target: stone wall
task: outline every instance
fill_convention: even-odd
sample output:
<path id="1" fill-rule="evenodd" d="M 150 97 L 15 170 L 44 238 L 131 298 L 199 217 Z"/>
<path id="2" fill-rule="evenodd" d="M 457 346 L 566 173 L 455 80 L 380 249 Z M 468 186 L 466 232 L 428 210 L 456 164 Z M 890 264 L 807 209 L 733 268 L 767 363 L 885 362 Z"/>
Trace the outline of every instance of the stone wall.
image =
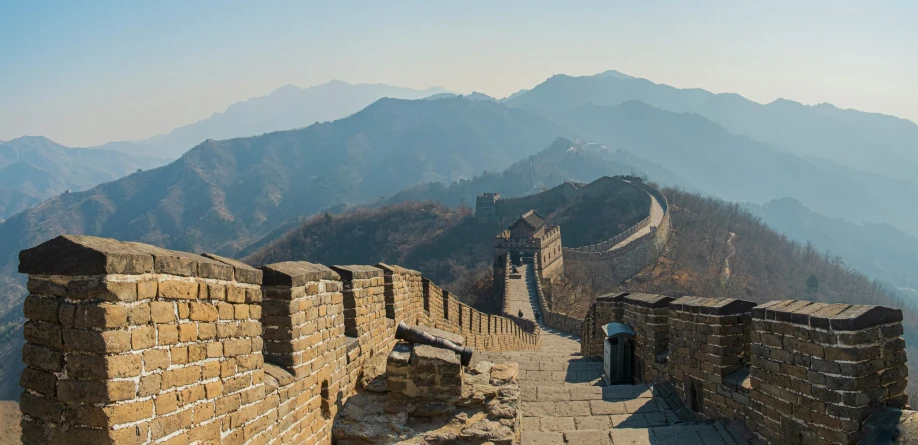
<path id="1" fill-rule="evenodd" d="M 668 306 L 673 299 L 665 296 L 639 293 L 624 296 L 622 300 L 623 304 L 623 317 L 622 322 L 632 327 L 635 333 L 633 344 L 634 359 L 633 364 L 634 368 L 633 375 L 637 382 L 651 382 L 665 376 L 667 372 L 663 358 L 666 354 L 669 343 Z"/>
<path id="2" fill-rule="evenodd" d="M 675 300 L 659 295 L 634 294 L 602 297 L 588 312 L 582 331 L 582 351 L 585 356 L 598 356 L 602 350 L 601 326 L 612 321 L 624 322 L 634 328 L 635 380 L 670 383 L 687 406 L 702 418 L 738 420 L 765 442 L 798 444 L 821 443 L 843 444 L 856 443 L 869 434 L 880 438 L 879 427 L 864 422 L 874 414 L 874 424 L 884 424 L 882 417 L 906 407 L 907 370 L 901 311 L 878 306 L 816 303 L 796 300 L 773 301 L 759 305 L 737 299 L 686 297 Z"/>
<path id="3" fill-rule="evenodd" d="M 540 308 L 541 322 L 547 326 L 574 335 L 579 335 L 583 320 L 563 313 L 552 310 L 551 302 L 549 302 L 543 289 L 542 282 L 541 259 L 537 257 L 535 262 L 536 290 Z"/>
<path id="4" fill-rule="evenodd" d="M 630 293 L 621 293 L 617 294 L 609 294 L 598 297 L 591 309 L 587 314 L 581 326 L 581 353 L 586 357 L 603 355 L 603 348 L 604 334 L 601 328 L 612 321 L 619 321 L 623 320 L 624 309 L 623 305 L 624 297 Z"/>
<path id="5" fill-rule="evenodd" d="M 650 217 L 646 218 L 622 233 L 602 242 L 593 245 L 573 248 L 567 247 L 563 248 L 563 255 L 568 264 L 573 267 L 587 267 L 594 273 L 600 274 L 607 286 L 614 286 L 638 273 L 646 267 L 656 261 L 666 244 L 670 231 L 670 219 L 668 202 L 663 194 L 657 189 L 640 181 L 632 181 L 627 184 L 642 190 L 657 200 L 663 210 L 663 217 L 654 230 L 630 241 L 628 244 L 612 248 L 650 224 Z"/>
<path id="6" fill-rule="evenodd" d="M 330 443 L 331 426 L 340 406 L 360 386 L 385 370 L 385 360 L 393 344 L 396 322 L 435 327 L 466 336 L 466 344 L 481 350 L 537 348 L 540 330 L 530 322 L 483 314 L 459 303 L 414 271 L 394 266 L 325 266 L 303 262 L 282 262 L 255 269 L 232 259 L 171 251 L 147 245 L 85 236 L 62 236 L 20 254 L 20 271 L 29 274 L 29 293 L 23 308 L 26 316 L 24 358 L 27 367 L 21 375 L 23 443 L 303 443 Z"/>

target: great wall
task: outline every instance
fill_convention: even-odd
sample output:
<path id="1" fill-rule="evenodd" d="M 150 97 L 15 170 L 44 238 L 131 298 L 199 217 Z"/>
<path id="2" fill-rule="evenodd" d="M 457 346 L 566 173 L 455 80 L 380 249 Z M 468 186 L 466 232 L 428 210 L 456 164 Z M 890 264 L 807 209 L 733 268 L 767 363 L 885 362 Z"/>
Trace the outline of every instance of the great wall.
<path id="1" fill-rule="evenodd" d="M 538 195 L 543 199 L 572 199 L 582 193 L 601 193 L 604 186 L 641 187 L 651 199 L 651 214 L 640 223 L 606 242 L 581 248 L 562 248 L 560 231 L 531 213 L 533 197 L 504 200 L 495 194 L 479 196 L 478 218 L 523 217 L 495 238 L 495 293 L 504 299 L 504 314 L 485 314 L 466 305 L 415 271 L 392 265 L 320 265 L 298 260 L 253 267 L 231 259 L 166 250 L 144 244 L 83 236 L 62 236 L 20 253 L 20 272 L 28 274 L 21 387 L 23 443 L 304 443 L 467 443 L 580 444 L 907 443 L 918 438 L 905 392 L 907 373 L 901 311 L 884 307 L 785 300 L 757 304 L 740 300 L 621 293 L 598 298 L 583 320 L 553 311 L 541 283 L 562 275 L 565 263 L 596 261 L 618 280 L 652 262 L 669 235 L 669 206 L 663 194 L 633 177 L 603 178 L 588 185 L 567 183 Z M 603 379 L 604 326 L 618 321 L 632 329 L 630 382 L 609 386 Z M 399 322 L 476 350 L 466 367 L 452 351 L 407 343 L 396 338 Z"/>

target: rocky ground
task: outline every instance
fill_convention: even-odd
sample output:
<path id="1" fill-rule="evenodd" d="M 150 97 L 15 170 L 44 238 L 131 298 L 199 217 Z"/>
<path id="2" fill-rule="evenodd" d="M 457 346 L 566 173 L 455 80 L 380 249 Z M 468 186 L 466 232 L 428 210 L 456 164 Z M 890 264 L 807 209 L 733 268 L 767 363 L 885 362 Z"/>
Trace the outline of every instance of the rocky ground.
<path id="1" fill-rule="evenodd" d="M 396 396 L 387 390 L 385 375 L 379 377 L 346 402 L 336 419 L 333 432 L 336 444 L 344 445 L 361 444 L 390 444 L 421 445 L 448 444 L 465 445 L 492 444 L 497 445 L 519 443 L 521 418 L 519 410 L 520 390 L 517 378 L 519 370 L 516 363 L 493 364 L 486 361 L 480 361 L 464 371 L 461 396 L 453 398 L 448 403 L 424 401 L 420 402 Z"/>

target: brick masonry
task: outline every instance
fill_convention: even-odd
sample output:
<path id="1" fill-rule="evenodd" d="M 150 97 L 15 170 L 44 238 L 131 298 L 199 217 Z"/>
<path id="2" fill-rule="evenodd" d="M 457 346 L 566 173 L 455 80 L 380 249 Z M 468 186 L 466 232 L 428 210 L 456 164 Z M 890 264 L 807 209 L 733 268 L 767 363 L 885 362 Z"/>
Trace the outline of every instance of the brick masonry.
<path id="1" fill-rule="evenodd" d="M 669 382 L 688 407 L 704 418 L 738 420 L 766 443 L 810 444 L 815 443 L 840 444 L 858 443 L 869 431 L 864 422 L 874 414 L 889 416 L 889 412 L 907 407 L 907 370 L 901 311 L 879 306 L 816 303 L 798 300 L 773 301 L 759 305 L 737 299 L 686 297 L 675 299 L 657 295 L 622 294 L 602 297 L 589 309 L 582 332 L 582 353 L 587 356 L 602 355 L 601 326 L 612 321 L 624 322 L 634 328 L 635 380 L 647 382 Z"/>
<path id="2" fill-rule="evenodd" d="M 538 348 L 540 331 L 534 323 L 481 313 L 463 304 L 414 271 L 391 265 L 330 267 L 304 262 L 282 262 L 256 269 L 239 262 L 213 255 L 200 256 L 141 244 L 84 236 L 61 236 L 20 254 L 20 272 L 29 274 L 23 357 L 27 367 L 21 374 L 23 443 L 282 443 L 331 444 L 331 424 L 341 406 L 361 384 L 384 372 L 398 322 L 431 327 L 465 336 L 466 344 L 480 350 L 518 350 Z"/>

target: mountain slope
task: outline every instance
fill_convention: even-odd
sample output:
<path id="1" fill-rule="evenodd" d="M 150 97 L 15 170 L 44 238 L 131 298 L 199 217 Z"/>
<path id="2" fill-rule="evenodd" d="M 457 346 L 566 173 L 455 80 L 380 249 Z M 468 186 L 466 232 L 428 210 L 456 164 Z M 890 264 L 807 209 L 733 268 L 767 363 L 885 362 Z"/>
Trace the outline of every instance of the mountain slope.
<path id="1" fill-rule="evenodd" d="M 165 160 L 146 156 L 132 155 L 106 150 L 94 150 L 65 147 L 43 137 L 22 137 L 6 142 L 0 141 L 0 221 L 37 204 L 46 199 L 69 190 L 74 191 L 84 190 L 101 183 L 111 181 L 134 172 L 138 169 L 146 169 L 165 164 Z"/>
<path id="2" fill-rule="evenodd" d="M 487 172 L 470 179 L 453 182 L 447 186 L 442 183 L 427 183 L 409 187 L 379 201 L 377 206 L 407 201 L 419 201 L 430 200 L 450 206 L 474 206 L 476 197 L 482 193 L 499 193 L 505 198 L 525 196 L 556 186 L 566 181 L 590 182 L 602 176 L 629 175 L 645 176 L 650 180 L 690 188 L 694 187 L 677 175 L 623 150 L 612 150 L 603 145 L 559 138 L 555 142 L 534 155 L 520 161 L 500 172 Z"/>
<path id="3" fill-rule="evenodd" d="M 612 71 L 593 76 L 574 77 L 560 75 L 554 76 L 527 92 L 506 102 L 511 105 L 534 109 L 549 114 L 590 104 L 614 106 L 634 99 L 669 111 L 698 113 L 723 126 L 732 133 L 747 136 L 799 155 L 828 158 L 855 168 L 914 181 L 914 172 L 918 166 L 918 124 L 891 116 L 850 110 L 842 110 L 829 104 L 810 106 L 787 100 L 780 99 L 768 104 L 760 104 L 733 93 L 717 94 L 701 89 L 680 89 Z"/>
<path id="4" fill-rule="evenodd" d="M 746 205 L 748 209 L 776 231 L 801 244 L 812 243 L 818 250 L 830 252 L 832 256 L 838 256 L 853 267 L 875 279 L 889 283 L 897 288 L 907 297 L 918 297 L 918 271 L 913 266 L 918 263 L 918 238 L 909 235 L 887 224 L 869 223 L 853 223 L 837 218 L 830 218 L 815 212 L 793 198 L 785 198 L 758 205 Z"/>
<path id="5" fill-rule="evenodd" d="M 232 105 L 223 112 L 215 113 L 208 118 L 195 123 L 179 127 L 166 134 L 139 141 L 115 142 L 98 147 L 134 153 L 149 153 L 151 149 L 160 156 L 174 159 L 193 147 L 209 139 L 219 140 L 249 136 L 304 127 L 317 122 L 333 121 L 355 113 L 381 98 L 417 99 L 448 91 L 441 88 L 418 90 L 379 84 L 350 84 L 337 79 L 323 84 L 305 88 L 289 85 L 284 86 L 265 96 L 252 98 Z"/>
<path id="6" fill-rule="evenodd" d="M 423 183 L 407 187 L 370 205 L 355 206 L 366 209 L 406 202 L 421 202 L 430 201 L 452 207 L 470 207 L 475 205 L 476 197 L 482 193 L 500 193 L 503 198 L 521 197 L 554 187 L 566 181 L 590 182 L 603 176 L 626 175 L 643 175 L 656 181 L 664 180 L 668 183 L 679 184 L 690 188 L 691 186 L 677 176 L 622 151 L 612 153 L 604 146 L 559 138 L 552 144 L 535 154 L 515 163 L 503 171 L 485 172 L 472 178 L 452 182 L 447 186 L 440 182 Z M 279 239 L 291 230 L 302 225 L 302 219 L 289 221 L 240 251 L 239 256 L 247 256 Z M 620 162 L 622 160 L 639 163 L 652 170 L 657 174 L 651 175 Z M 339 207 L 325 210 L 330 213 L 341 213 L 358 209 Z M 590 237 L 589 230 L 584 233 L 571 233 L 567 235 L 573 242 L 579 236 Z M 541 211 L 550 209 L 536 209 Z"/>
<path id="7" fill-rule="evenodd" d="M 820 213 L 855 220 L 884 221 L 908 231 L 918 228 L 918 209 L 904 205 L 911 193 L 918 193 L 918 185 L 912 187 L 906 181 L 890 182 L 866 173 L 849 170 L 833 170 L 763 143 L 727 132 L 724 128 L 697 114 L 668 112 L 637 101 L 631 101 L 612 107 L 589 105 L 558 114 L 557 120 L 573 129 L 583 137 L 631 152 L 644 159 L 675 171 L 703 192 L 729 200 L 763 202 L 791 195 Z"/>

